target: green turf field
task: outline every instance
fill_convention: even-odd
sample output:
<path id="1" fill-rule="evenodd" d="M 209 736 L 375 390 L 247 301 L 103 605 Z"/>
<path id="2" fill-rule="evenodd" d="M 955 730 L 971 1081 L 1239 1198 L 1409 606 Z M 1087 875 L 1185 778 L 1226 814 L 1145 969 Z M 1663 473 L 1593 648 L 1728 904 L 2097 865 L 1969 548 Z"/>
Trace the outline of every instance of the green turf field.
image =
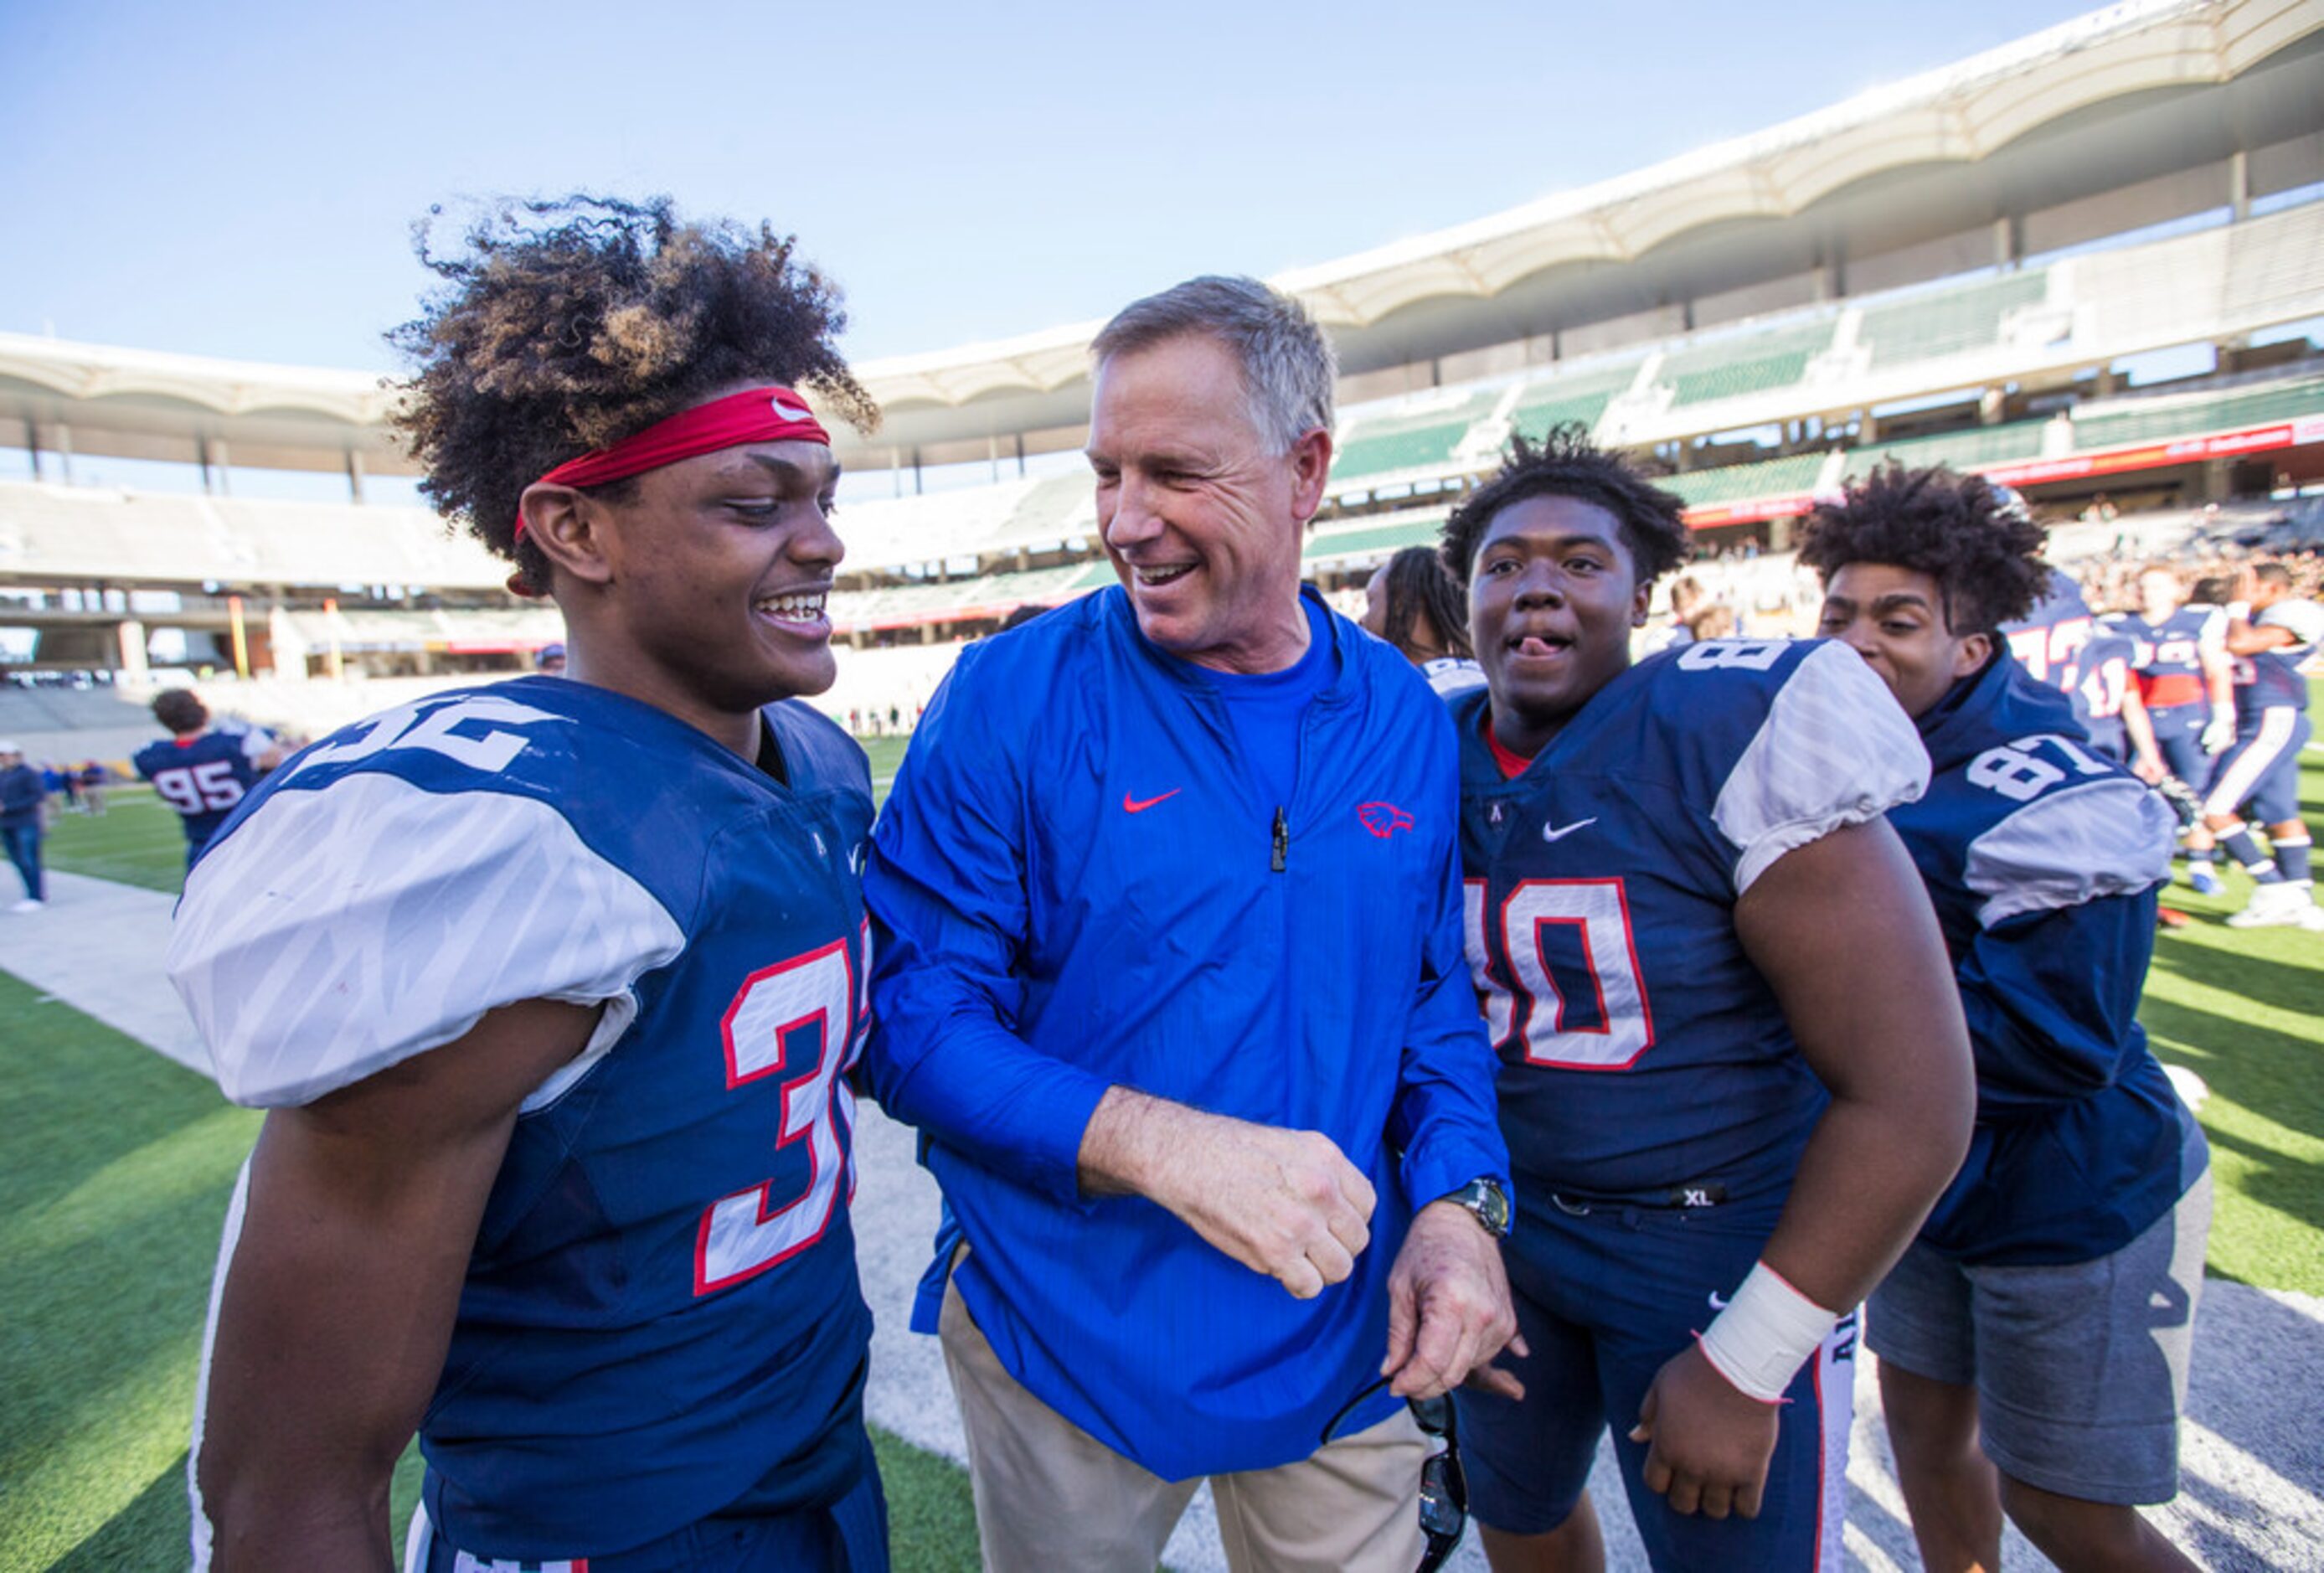
<path id="1" fill-rule="evenodd" d="M 207 1286 L 226 1195 L 258 1116 L 226 1106 L 206 1081 L 2 974 L 0 977 L 0 1573 L 182 1566 L 186 1432 Z M 2200 1115 L 2212 1141 L 2219 1189 L 2209 1260 L 2214 1274 L 2324 1296 L 2324 936 L 2279 930 L 2232 931 L 2219 922 L 2248 888 L 2234 873 L 2227 897 L 2207 901 L 2177 885 L 2164 898 L 2196 921 L 2160 939 L 2142 1015 L 2164 1059 L 2196 1069 L 2213 1090 Z M 964 1476 L 949 1462 L 880 1437 L 899 1573 L 974 1567 L 973 1523 Z M 183 858 L 175 817 L 145 791 L 117 792 L 106 818 L 63 817 L 48 842 L 51 866 L 175 891 Z M 2324 754 L 2308 755 L 2303 801 L 2311 822 L 2324 818 Z M 881 796 L 902 755 L 902 739 L 867 741 Z M 417 1476 L 410 1457 L 399 1476 L 399 1504 L 409 1504 Z"/>

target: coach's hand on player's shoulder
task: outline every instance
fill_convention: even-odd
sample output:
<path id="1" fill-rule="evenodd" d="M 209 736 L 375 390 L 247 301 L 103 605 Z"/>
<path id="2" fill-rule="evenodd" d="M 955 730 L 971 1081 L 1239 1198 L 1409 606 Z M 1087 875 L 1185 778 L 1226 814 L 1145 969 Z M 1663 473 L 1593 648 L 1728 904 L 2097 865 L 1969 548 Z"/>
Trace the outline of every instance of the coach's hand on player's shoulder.
<path id="1" fill-rule="evenodd" d="M 1416 1214 L 1390 1275 L 1388 1348 L 1381 1368 L 1394 1393 L 1407 1398 L 1432 1398 L 1464 1383 L 1515 1399 L 1523 1398 L 1523 1386 L 1515 1375 L 1490 1364 L 1506 1347 L 1524 1356 L 1499 1243 L 1470 1213 L 1451 1201 L 1430 1202 Z"/>
<path id="2" fill-rule="evenodd" d="M 1079 1157 L 1083 1186 L 1092 1193 L 1139 1194 L 1167 1208 L 1229 1257 L 1277 1280 L 1296 1298 L 1308 1299 L 1351 1275 L 1354 1260 L 1370 1244 L 1369 1222 L 1377 1201 L 1373 1186 L 1327 1136 L 1313 1131 L 1286 1130 L 1204 1112 L 1116 1086 L 1108 1091 L 1090 1122 Z"/>
<path id="3" fill-rule="evenodd" d="M 1649 1488 L 1665 1496 L 1674 1512 L 1725 1519 L 1731 1513 L 1756 1519 L 1778 1432 L 1779 1406 L 1750 1398 L 1722 1377 L 1693 1342 L 1661 1367 L 1644 1399 L 1630 1439 L 1650 1444 L 1643 1476 Z"/>

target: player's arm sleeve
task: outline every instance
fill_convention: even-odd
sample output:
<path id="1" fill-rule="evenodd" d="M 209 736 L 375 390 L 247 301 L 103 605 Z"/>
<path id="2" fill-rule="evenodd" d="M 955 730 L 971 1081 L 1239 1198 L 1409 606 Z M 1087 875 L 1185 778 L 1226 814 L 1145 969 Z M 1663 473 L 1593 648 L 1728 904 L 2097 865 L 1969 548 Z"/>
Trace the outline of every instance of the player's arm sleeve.
<path id="1" fill-rule="evenodd" d="M 1824 641 L 1794 670 L 1772 699 L 1757 731 L 1727 775 L 1714 803 L 1712 822 L 1733 848 L 1733 883 L 1738 898 L 1778 857 L 1843 827 L 1863 823 L 1921 797 L 1929 782 L 1929 761 L 1917 732 L 1885 684 L 1850 647 Z"/>
<path id="2" fill-rule="evenodd" d="M 1969 849 L 1966 883 L 1984 897 L 1978 932 L 1956 965 L 1979 1076 L 1981 1113 L 2050 1106 L 2104 1087 L 2118 1073 L 2121 1046 L 2134 1023 L 2154 939 L 2154 887 L 2167 875 L 2175 825 L 2161 797 L 2127 777 L 2113 776 L 2040 797 L 1985 833 Z"/>
<path id="3" fill-rule="evenodd" d="M 165 959 L 166 970 L 209 1049 L 221 1088 L 232 1101 L 262 1107 L 302 1105 L 464 1035 L 491 1009 L 534 998 L 605 1006 L 588 1048 L 553 1081 L 560 1087 L 606 1051 L 635 1016 L 634 981 L 678 956 L 686 943 L 682 923 L 630 874 L 585 845 L 564 817 L 542 800 L 502 791 L 429 792 L 387 773 L 356 773 L 321 789 L 280 791 L 206 856 L 188 882 Z"/>
<path id="4" fill-rule="evenodd" d="M 1026 895 L 1026 834 L 1018 763 L 996 746 L 973 696 L 976 663 L 964 655 L 925 714 L 877 824 L 864 881 L 865 902 L 873 923 L 872 1026 L 862 1066 L 870 1089 L 887 1112 L 997 1173 L 1064 1199 L 1079 1196 L 1077 1161 L 1084 1130 L 1108 1085 L 1101 1077 L 1028 1047 L 1015 1032 L 1025 998 L 1020 963 L 1031 917 Z"/>
<path id="5" fill-rule="evenodd" d="M 2289 600 L 2269 606 L 2252 620 L 2255 628 L 2282 628 L 2292 635 L 2291 644 L 2307 644 L 2324 640 L 2324 606 L 2308 600 Z"/>
<path id="6" fill-rule="evenodd" d="M 2228 617 L 2225 608 L 2213 607 L 2204 615 L 2198 634 L 2199 657 L 2226 659 L 2226 643 Z"/>
<path id="7" fill-rule="evenodd" d="M 1399 1063 L 1399 1085 L 1388 1127 L 1388 1141 L 1402 1152 L 1401 1173 L 1407 1195 L 1417 1207 L 1483 1176 L 1509 1187 L 1509 1160 L 1498 1119 L 1495 1083 L 1498 1068 L 1479 1013 L 1465 950 L 1462 879 L 1457 844 L 1458 787 L 1449 717 L 1438 716 L 1448 735 L 1443 738 L 1443 785 L 1437 797 L 1438 822 L 1446 828 L 1441 848 L 1442 873 L 1435 904 L 1424 939 L 1420 970 Z"/>

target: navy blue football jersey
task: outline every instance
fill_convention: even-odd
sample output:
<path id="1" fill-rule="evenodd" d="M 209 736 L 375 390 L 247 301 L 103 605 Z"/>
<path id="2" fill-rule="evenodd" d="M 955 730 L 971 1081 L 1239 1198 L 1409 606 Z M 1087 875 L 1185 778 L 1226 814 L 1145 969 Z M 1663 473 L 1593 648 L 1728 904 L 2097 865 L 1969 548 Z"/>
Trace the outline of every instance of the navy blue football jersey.
<path id="1" fill-rule="evenodd" d="M 1700 1184 L 1718 1184 L 1735 1200 L 1782 1192 L 1828 1096 L 1798 1052 L 1777 1001 L 1735 936 L 1733 906 L 1755 879 L 1785 852 L 1914 798 L 1926 780 L 1926 762 L 1908 719 L 1858 654 L 1836 642 L 1716 640 L 1652 656 L 1605 685 L 1515 780 L 1505 779 L 1484 734 L 1490 696 L 1480 690 L 1452 701 L 1462 749 L 1462 843 L 1468 955 L 1498 1056 L 1500 1113 L 1519 1187 L 1591 1196 L 1661 1195 Z"/>
<path id="2" fill-rule="evenodd" d="M 2024 617 L 2000 625 L 2010 652 L 2034 680 L 2065 690 L 2073 657 L 2092 634 L 2096 621 L 2075 580 L 2062 571 L 2052 568 L 2043 598 Z"/>
<path id="3" fill-rule="evenodd" d="M 2075 718 L 2095 748 L 2111 761 L 2126 762 L 2131 748 L 2123 715 L 2126 696 L 2135 680 L 2138 648 L 2132 640 L 2102 627 L 2069 658 L 2061 680 Z"/>
<path id="4" fill-rule="evenodd" d="M 1934 770 L 1927 794 L 1889 815 L 1928 885 L 1960 983 L 1978 1078 L 1978 1124 L 1967 1161 L 1923 1231 L 1932 1245 L 1969 1261 L 2029 1263 L 2089 1261 L 2125 1245 L 2175 1202 L 2200 1167 L 2201 1138 L 2150 1049 L 2135 1016 L 2154 941 L 2157 884 L 2168 875 L 2176 821 L 2160 796 L 2085 745 L 2066 699 L 2002 654 L 1953 689 L 1917 722 Z"/>
<path id="5" fill-rule="evenodd" d="M 2141 697 L 2159 737 L 2200 731 L 2210 718 L 2210 699 L 2203 666 L 2206 655 L 2223 652 L 2227 616 L 2219 606 L 2182 605 L 2158 624 L 2134 611 L 2102 619 L 2101 629 L 2132 639 L 2138 652 L 2134 664 Z"/>
<path id="6" fill-rule="evenodd" d="M 272 741 L 263 732 L 212 729 L 190 736 L 156 740 L 137 751 L 131 761 L 139 776 L 152 782 L 161 801 L 180 814 L 190 853 L 198 853 L 263 776 L 255 761 L 272 748 Z"/>
<path id="7" fill-rule="evenodd" d="M 2324 607 L 2310 600 L 2293 598 L 2279 602 L 2254 615 L 2251 620 L 2255 627 L 2282 627 L 2292 632 L 2293 643 L 2233 660 L 2233 680 L 2239 734 L 2255 734 L 2266 709 L 2284 707 L 2305 711 L 2309 703 L 2307 681 L 2300 667 L 2316 654 L 2319 643 L 2324 643 Z"/>
<path id="8" fill-rule="evenodd" d="M 235 1102 L 298 1106 L 460 1038 L 489 1009 L 536 997 L 603 1005 L 593 1040 L 525 1101 L 475 1241 L 443 1374 L 420 1428 L 430 1520 L 463 1550 L 505 1559 L 568 1559 L 640 1545 L 717 1512 L 782 1513 L 831 1504 L 867 1468 L 860 1402 L 870 1328 L 848 1224 L 852 1096 L 840 1077 L 860 1048 L 867 971 L 859 873 L 872 812 L 863 754 L 834 726 L 797 702 L 763 712 L 786 764 L 782 783 L 660 709 L 598 688 L 540 676 L 441 695 L 351 726 L 292 758 L 253 793 L 192 872 L 167 962 Z"/>

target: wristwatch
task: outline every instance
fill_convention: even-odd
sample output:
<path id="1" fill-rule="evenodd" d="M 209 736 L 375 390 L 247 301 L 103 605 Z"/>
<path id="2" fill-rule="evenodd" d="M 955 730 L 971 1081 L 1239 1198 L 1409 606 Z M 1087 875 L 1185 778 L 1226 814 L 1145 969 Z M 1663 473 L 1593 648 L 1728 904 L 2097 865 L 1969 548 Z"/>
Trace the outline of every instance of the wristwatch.
<path id="1" fill-rule="evenodd" d="M 1470 1213 L 1489 1234 L 1497 1239 L 1508 1238 L 1511 1228 L 1511 1209 L 1506 1192 L 1499 1181 L 1489 1177 L 1480 1177 L 1439 1198 L 1452 1204 Z"/>

